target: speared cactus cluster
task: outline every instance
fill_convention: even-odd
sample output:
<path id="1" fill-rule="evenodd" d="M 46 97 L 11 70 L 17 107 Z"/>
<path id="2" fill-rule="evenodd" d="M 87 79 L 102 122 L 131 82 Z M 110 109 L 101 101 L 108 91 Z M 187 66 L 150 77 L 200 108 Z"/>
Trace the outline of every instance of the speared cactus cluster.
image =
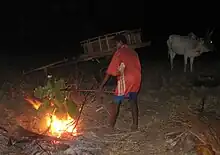
<path id="1" fill-rule="evenodd" d="M 54 114 L 59 117 L 60 116 L 64 117 L 67 113 L 72 118 L 76 117 L 77 113 L 77 107 L 75 103 L 69 98 L 69 92 L 65 90 L 66 86 L 64 79 L 61 79 L 57 80 L 52 78 L 52 76 L 48 76 L 48 78 L 47 82 L 45 86 L 40 86 L 34 89 L 34 96 L 39 99 L 40 99 L 42 103 L 40 107 L 39 106 L 39 111 L 47 111 Z"/>

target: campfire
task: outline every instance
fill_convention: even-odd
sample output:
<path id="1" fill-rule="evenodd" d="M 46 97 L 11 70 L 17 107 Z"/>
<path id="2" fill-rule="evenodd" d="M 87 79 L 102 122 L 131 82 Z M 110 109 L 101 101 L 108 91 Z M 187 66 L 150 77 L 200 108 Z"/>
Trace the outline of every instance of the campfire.
<path id="1" fill-rule="evenodd" d="M 72 136 L 76 136 L 77 134 L 77 130 L 75 126 L 75 120 L 68 115 L 69 114 L 62 115 L 62 117 L 59 117 L 52 113 L 46 113 L 45 118 L 41 118 L 47 121 L 45 121 L 45 125 L 50 136 L 54 136 L 58 138 L 62 137 L 62 136 L 67 134 Z M 33 99 L 29 97 L 25 98 L 25 100 L 32 105 L 32 107 L 36 110 L 40 109 L 38 108 L 43 104 L 40 101 Z M 44 126 L 43 128 L 45 128 Z"/>
<path id="2" fill-rule="evenodd" d="M 47 120 L 47 127 L 49 128 L 49 132 L 52 136 L 61 137 L 63 134 L 68 133 L 74 136 L 78 135 L 77 134 L 77 129 L 73 126 L 76 126 L 72 123 L 75 122 L 71 117 L 67 115 L 67 117 L 66 118 L 62 118 L 60 119 L 55 116 L 55 115 L 52 115 L 48 116 L 46 120 Z"/>

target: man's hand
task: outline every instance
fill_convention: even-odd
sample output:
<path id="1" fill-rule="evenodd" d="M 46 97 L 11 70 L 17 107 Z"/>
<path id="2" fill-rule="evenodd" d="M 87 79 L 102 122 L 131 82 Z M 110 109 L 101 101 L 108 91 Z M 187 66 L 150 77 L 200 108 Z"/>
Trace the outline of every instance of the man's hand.
<path id="1" fill-rule="evenodd" d="M 106 74 L 99 88 L 99 90 L 103 90 L 104 85 L 105 85 L 108 80 L 110 76 L 109 74 Z"/>

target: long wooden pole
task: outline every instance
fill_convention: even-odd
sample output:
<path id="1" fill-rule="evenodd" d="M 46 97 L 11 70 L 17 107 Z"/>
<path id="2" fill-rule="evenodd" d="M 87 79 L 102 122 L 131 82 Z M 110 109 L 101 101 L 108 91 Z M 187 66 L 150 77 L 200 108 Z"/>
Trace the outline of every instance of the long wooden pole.
<path id="1" fill-rule="evenodd" d="M 59 61 L 46 65 L 32 70 L 25 72 L 22 73 L 25 75 L 31 73 L 35 71 L 44 70 L 48 68 L 61 63 L 69 61 L 67 60 L 69 59 L 65 59 L 60 61 Z"/>

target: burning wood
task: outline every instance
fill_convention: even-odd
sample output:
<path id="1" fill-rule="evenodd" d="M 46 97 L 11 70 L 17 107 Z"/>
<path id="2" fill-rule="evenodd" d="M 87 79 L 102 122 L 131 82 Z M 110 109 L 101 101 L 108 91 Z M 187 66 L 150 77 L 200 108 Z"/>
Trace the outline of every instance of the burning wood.
<path id="1" fill-rule="evenodd" d="M 41 119 L 45 121 L 44 122 L 42 129 L 46 127 L 48 129 L 44 132 L 46 133 L 48 132 L 51 136 L 60 137 L 66 133 L 72 135 L 72 136 L 77 135 L 76 125 L 77 123 L 74 118 L 76 118 L 78 113 L 78 108 L 74 101 L 70 98 L 69 92 L 60 90 L 66 88 L 66 84 L 64 80 L 63 79 L 57 80 L 52 79 L 52 77 L 49 77 L 49 78 L 46 85 L 42 87 L 42 86 L 37 87 L 34 91 L 34 97 L 26 96 L 25 100 L 32 105 L 34 109 L 35 109 L 40 113 L 44 115 L 42 116 L 41 114 Z"/>
<path id="2" fill-rule="evenodd" d="M 45 118 L 41 118 L 44 119 L 46 121 L 45 124 L 45 126 L 49 129 L 45 132 L 50 132 L 48 133 L 52 136 L 58 137 L 58 138 L 62 136 L 63 134 L 67 133 L 73 135 L 71 136 L 76 136 L 77 134 L 77 129 L 73 126 L 75 126 L 75 120 L 68 115 L 69 114 L 64 115 L 60 118 L 55 115 L 56 114 L 51 113 L 47 112 L 49 113 L 46 113 Z M 42 104 L 39 100 L 33 99 L 32 99 L 29 97 L 25 98 L 25 100 L 32 105 L 34 109 L 38 110 L 39 108 Z"/>
<path id="3" fill-rule="evenodd" d="M 66 115 L 68 116 L 66 118 L 62 118 L 60 119 L 55 116 L 56 115 L 51 115 L 51 116 L 47 118 L 47 127 L 51 128 L 49 130 L 50 134 L 57 137 L 61 137 L 63 135 L 61 134 L 67 133 L 65 132 L 72 134 L 70 135 L 76 136 L 77 134 L 77 130 L 78 129 L 74 128 L 74 124 L 75 120 L 73 120 L 70 116 Z"/>
<path id="4" fill-rule="evenodd" d="M 48 133 L 50 136 L 54 136 L 60 138 L 66 137 L 66 135 L 70 136 L 68 135 L 74 136 L 78 135 L 77 128 L 82 110 L 87 100 L 86 100 L 89 94 L 85 95 L 83 100 L 78 97 L 78 92 L 74 95 L 76 96 L 71 96 L 68 91 L 63 91 L 64 88 L 66 88 L 65 82 L 61 79 L 57 81 L 53 81 L 49 78 L 47 85 L 43 87 L 40 86 L 35 89 L 34 93 L 34 97 L 26 96 L 25 100 L 32 105 L 33 108 L 40 114 L 41 114 L 41 119 L 40 121 L 44 124 L 38 127 L 44 130 L 44 134 Z"/>

